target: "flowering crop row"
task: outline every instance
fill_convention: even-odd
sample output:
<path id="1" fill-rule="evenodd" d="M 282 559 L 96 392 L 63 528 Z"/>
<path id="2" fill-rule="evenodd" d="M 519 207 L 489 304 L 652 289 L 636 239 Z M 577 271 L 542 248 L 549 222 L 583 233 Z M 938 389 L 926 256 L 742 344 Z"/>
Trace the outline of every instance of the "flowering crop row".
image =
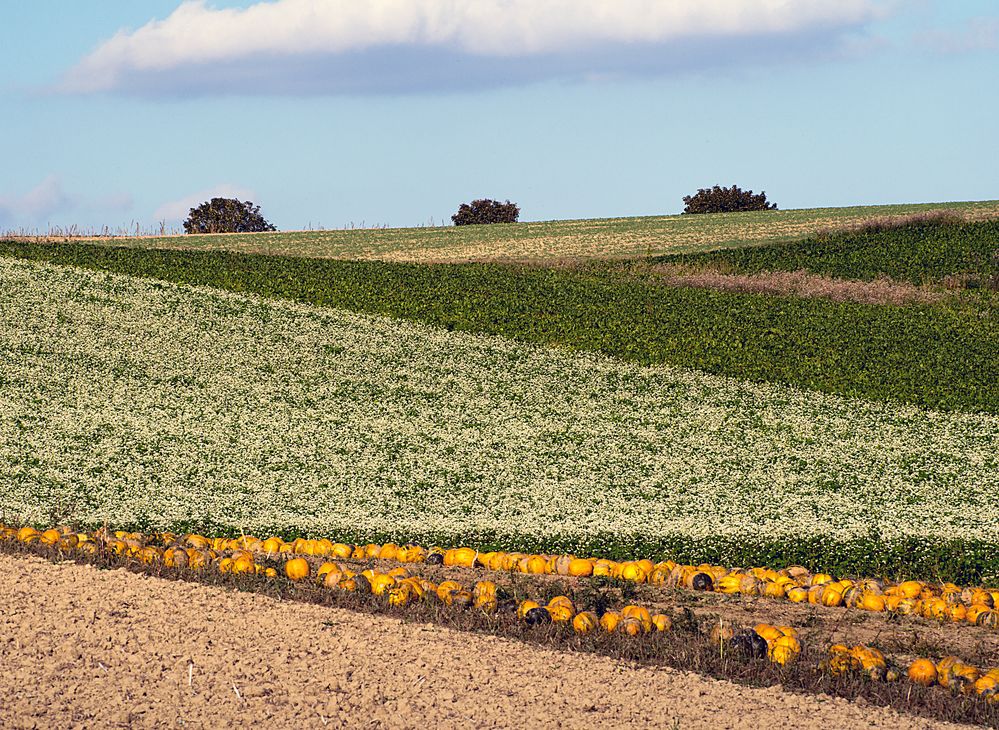
<path id="1" fill-rule="evenodd" d="M 810 564 L 841 573 L 907 570 L 973 583 L 999 565 L 999 516 L 994 498 L 999 486 L 999 416 L 978 413 L 944 413 L 738 381 L 666 367 L 642 367 L 598 356 L 432 329 L 416 324 L 101 273 L 0 258 L 0 512 L 38 525 L 52 518 L 161 529 L 323 535 L 358 542 L 387 538 L 584 554 L 657 556 L 738 564 Z"/>

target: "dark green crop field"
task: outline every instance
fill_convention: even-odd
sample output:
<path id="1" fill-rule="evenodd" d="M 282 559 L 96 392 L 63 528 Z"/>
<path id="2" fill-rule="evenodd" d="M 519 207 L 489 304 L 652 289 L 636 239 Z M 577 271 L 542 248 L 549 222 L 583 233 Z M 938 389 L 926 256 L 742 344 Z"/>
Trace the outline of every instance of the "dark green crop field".
<path id="1" fill-rule="evenodd" d="M 919 285 L 941 283 L 952 277 L 955 285 L 999 288 L 999 221 L 965 222 L 945 222 L 928 221 L 884 230 L 844 232 L 812 237 L 800 242 L 789 242 L 696 254 L 657 257 L 652 260 L 657 263 L 674 263 L 741 273 L 759 273 L 767 271 L 805 271 L 845 279 L 871 280 L 884 277 Z"/>
<path id="2" fill-rule="evenodd" d="M 670 364 L 743 379 L 775 382 L 843 395 L 900 402 L 941 409 L 966 409 L 999 412 L 999 323 L 989 306 L 959 300 L 943 304 L 898 307 L 831 302 L 827 300 L 664 287 L 618 273 L 611 267 L 552 269 L 492 264 L 429 265 L 204 252 L 149 250 L 77 244 L 52 245 L 0 242 L 0 254 L 191 284 L 419 321 L 446 329 L 498 335 L 524 341 L 599 352 L 644 364 Z"/>

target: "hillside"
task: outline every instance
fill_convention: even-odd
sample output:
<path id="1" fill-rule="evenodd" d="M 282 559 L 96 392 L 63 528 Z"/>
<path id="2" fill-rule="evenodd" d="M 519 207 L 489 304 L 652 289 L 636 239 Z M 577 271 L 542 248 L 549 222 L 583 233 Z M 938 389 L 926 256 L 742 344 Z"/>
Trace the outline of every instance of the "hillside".
<path id="1" fill-rule="evenodd" d="M 962 202 L 808 209 L 748 213 L 554 221 L 484 226 L 341 230 L 106 239 L 98 242 L 138 247 L 211 251 L 217 250 L 305 257 L 370 259 L 420 262 L 482 260 L 510 260 L 545 261 L 567 258 L 612 258 L 656 255 L 797 240 L 822 230 L 857 224 L 874 218 L 897 217 L 943 209 L 953 210 L 972 219 L 999 216 L 999 201 Z"/>

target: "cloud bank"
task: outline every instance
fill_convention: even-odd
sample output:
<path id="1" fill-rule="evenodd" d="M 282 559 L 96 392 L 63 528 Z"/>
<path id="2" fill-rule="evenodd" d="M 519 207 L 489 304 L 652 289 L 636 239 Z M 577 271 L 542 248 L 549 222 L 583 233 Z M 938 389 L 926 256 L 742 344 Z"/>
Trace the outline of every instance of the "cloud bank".
<path id="1" fill-rule="evenodd" d="M 128 194 L 114 194 L 102 196 L 91 196 L 75 194 L 67 191 L 59 175 L 49 175 L 33 188 L 22 194 L 0 194 L 0 226 L 33 226 L 51 224 L 54 218 L 72 213 L 93 214 L 104 216 L 124 213 L 132 209 L 134 204 L 133 198 Z"/>
<path id="2" fill-rule="evenodd" d="M 229 184 L 220 184 L 173 201 L 167 202 L 159 206 L 153 213 L 153 219 L 157 221 L 163 221 L 169 224 L 177 224 L 187 219 L 190 209 L 210 200 L 215 197 L 234 198 L 244 201 L 249 200 L 259 204 L 255 191 L 249 189 Z"/>
<path id="3" fill-rule="evenodd" d="M 113 92 L 135 94 L 284 93 L 309 94 L 467 88 L 553 78 L 579 78 L 638 73 L 656 73 L 722 61 L 741 63 L 792 53 L 827 51 L 848 33 L 862 28 L 883 13 L 877 0 L 537 0 L 277 0 L 255 3 L 243 9 L 214 9 L 204 0 L 185 0 L 167 19 L 151 21 L 135 31 L 122 31 L 99 46 L 66 74 L 59 89 L 72 93 Z"/>
<path id="4" fill-rule="evenodd" d="M 0 223 L 9 224 L 16 221 L 34 223 L 45 221 L 52 215 L 64 212 L 73 206 L 74 202 L 64 189 L 62 182 L 58 176 L 50 175 L 34 188 L 21 195 L 0 195 Z"/>

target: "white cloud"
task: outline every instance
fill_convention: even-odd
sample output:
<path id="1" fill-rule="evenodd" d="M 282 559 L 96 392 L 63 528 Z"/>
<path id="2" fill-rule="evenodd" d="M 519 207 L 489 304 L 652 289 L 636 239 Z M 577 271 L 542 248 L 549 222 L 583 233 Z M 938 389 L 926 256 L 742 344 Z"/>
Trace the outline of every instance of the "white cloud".
<path id="1" fill-rule="evenodd" d="M 400 51 L 432 53 L 437 60 L 456 57 L 513 61 L 595 51 L 602 55 L 615 48 L 632 52 L 634 46 L 659 47 L 692 41 L 741 42 L 755 38 L 793 37 L 804 34 L 837 33 L 861 27 L 883 12 L 878 0 L 604 0 L 278 0 L 255 3 L 243 9 L 214 9 L 204 0 L 186 0 L 167 19 L 151 21 L 135 31 L 121 31 L 79 62 L 63 79 L 62 89 L 69 92 L 140 91 L 144 83 L 156 88 L 157 77 L 201 67 L 234 81 L 249 68 L 239 62 L 264 59 L 281 66 L 283 61 L 362 55 L 364 67 L 377 66 L 376 74 L 387 72 L 366 53 L 386 51 L 398 61 Z M 290 67 L 301 73 L 301 64 Z"/>
<path id="2" fill-rule="evenodd" d="M 215 197 L 234 198 L 244 201 L 248 200 L 258 203 L 255 192 L 249 189 L 229 184 L 220 184 L 202 191 L 194 193 L 177 200 L 167 202 L 158 207 L 153 214 L 154 220 L 175 224 L 186 220 L 191 209 Z"/>
<path id="3" fill-rule="evenodd" d="M 75 205 L 75 200 L 65 192 L 61 179 L 55 175 L 50 175 L 34 188 L 21 195 L 0 195 L 0 222 L 9 223 L 35 223 L 46 222 L 50 216 L 64 212 Z"/>
<path id="4" fill-rule="evenodd" d="M 53 220 L 57 217 L 64 218 L 69 215 L 100 219 L 129 212 L 134 206 L 132 195 L 125 193 L 115 193 L 99 196 L 91 196 L 68 192 L 59 175 L 50 175 L 26 193 L 0 195 L 0 226 L 28 226 L 65 224 L 66 220 Z"/>

